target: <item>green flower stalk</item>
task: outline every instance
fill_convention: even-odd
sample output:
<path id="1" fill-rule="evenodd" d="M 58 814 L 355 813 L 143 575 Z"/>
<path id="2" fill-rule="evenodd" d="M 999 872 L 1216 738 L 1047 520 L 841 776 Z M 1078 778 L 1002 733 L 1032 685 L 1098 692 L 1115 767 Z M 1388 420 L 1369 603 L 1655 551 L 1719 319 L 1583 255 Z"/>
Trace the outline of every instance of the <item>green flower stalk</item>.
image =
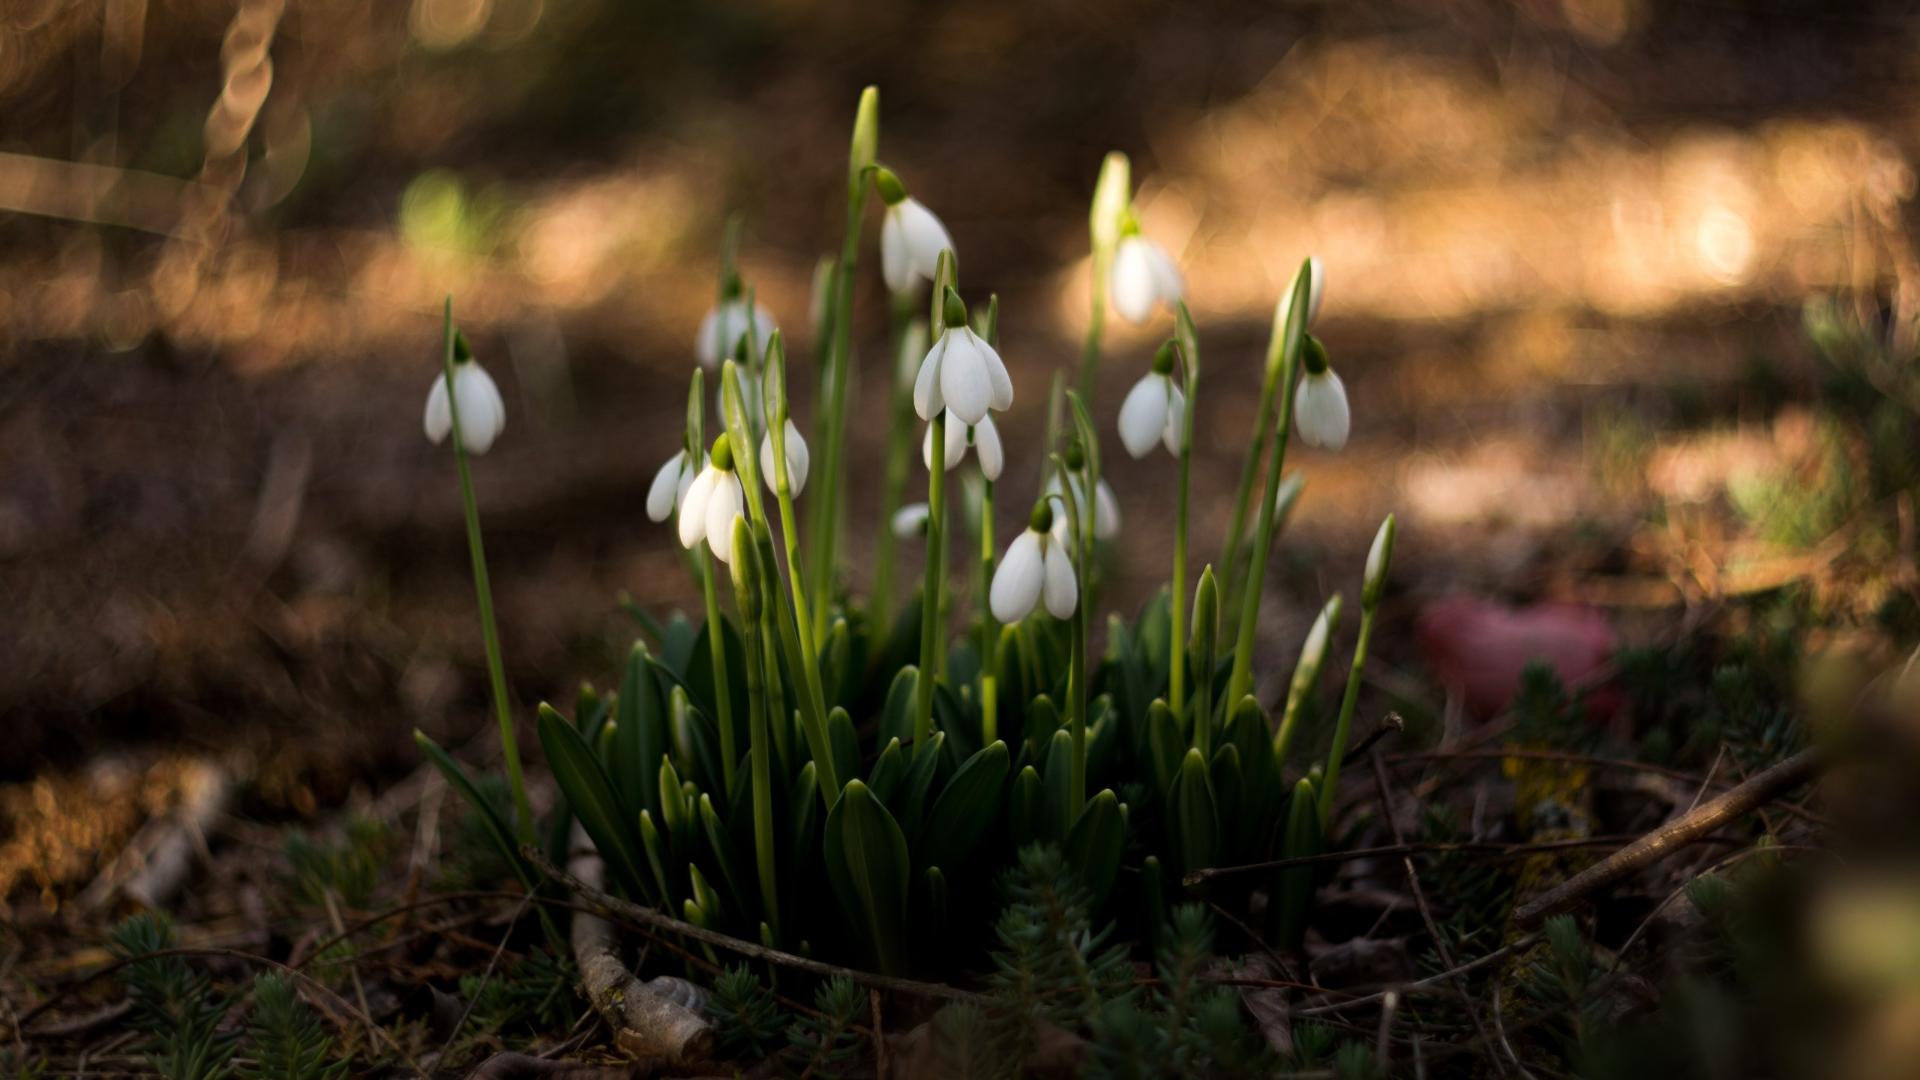
<path id="1" fill-rule="evenodd" d="M 1188 308 L 1182 301 L 1177 307 L 1176 334 L 1184 359 L 1184 401 L 1178 404 L 1181 410 L 1177 435 L 1179 465 L 1173 563 L 1170 587 L 1170 625 L 1172 657 L 1170 676 L 1170 703 L 1177 719 L 1184 715 L 1184 684 L 1187 674 L 1183 640 L 1183 610 L 1188 546 L 1191 460 L 1200 365 L 1197 337 Z"/>
<path id="2" fill-rule="evenodd" d="M 990 462 L 983 445 L 976 453 L 983 482 L 979 520 L 980 548 L 980 571 L 977 589 L 980 600 L 980 618 L 979 653 L 983 743 L 990 746 L 997 738 L 997 702 L 999 660 L 997 647 L 999 629 L 987 599 L 995 569 L 994 535 L 995 531 L 994 494 L 1001 464 L 997 432 L 993 434 L 995 455 Z M 984 339 L 995 348 L 999 347 L 998 325 L 999 311 L 998 293 L 990 294 L 981 332 Z M 969 428 L 969 439 L 975 438 L 976 428 Z M 990 417 L 984 424 L 991 425 Z"/>
<path id="3" fill-rule="evenodd" d="M 1390 567 L 1396 531 L 1396 517 L 1390 513 L 1377 530 L 1365 567 L 1361 597 L 1361 620 L 1356 647 L 1318 797 L 1318 811 L 1323 832 L 1328 826 L 1334 798 L 1334 791 L 1348 743 L 1361 680 L 1368 655 L 1376 611 Z"/>
<path id="4" fill-rule="evenodd" d="M 815 641 L 825 639 L 836 564 L 837 519 L 844 502 L 844 462 L 845 422 L 851 358 L 851 318 L 853 279 L 857 263 L 860 228 L 868 191 L 867 176 L 875 160 L 879 135 L 879 97 L 877 88 L 869 85 L 861 94 L 850 144 L 845 229 L 830 300 L 832 346 L 823 369 L 826 403 L 818 422 L 825 427 L 816 441 L 823 449 L 822 485 L 813 508 L 811 551 L 815 553 L 814 582 L 809 594 L 814 598 L 812 636 Z"/>
<path id="5" fill-rule="evenodd" d="M 524 844 L 534 840 L 534 817 L 525 790 L 523 770 L 509 701 L 499 637 L 468 454 L 486 452 L 504 425 L 504 407 L 491 379 L 474 359 L 463 336 L 456 332 L 451 315 L 451 297 L 446 298 L 443 310 L 443 369 L 429 396 L 425 420 L 426 435 L 436 443 L 452 435 L 490 684 L 514 804 L 517 839 Z M 463 428 L 462 411 L 466 411 L 467 426 Z"/>
<path id="6" fill-rule="evenodd" d="M 1273 537 L 1273 522 L 1293 417 L 1293 399 L 1309 310 L 1312 275 L 1311 262 L 1303 262 L 1295 277 L 1288 299 L 1276 311 L 1276 325 L 1285 398 L 1278 418 L 1271 461 L 1256 527 L 1253 552 L 1241 592 L 1242 606 L 1226 700 L 1234 703 L 1248 692 L 1251 682 L 1251 665 L 1258 611 Z"/>
<path id="7" fill-rule="evenodd" d="M 1090 400 L 1094 394 L 1102 352 L 1109 277 L 1115 250 L 1119 242 L 1124 221 L 1129 211 L 1131 186 L 1130 163 L 1126 155 L 1116 151 L 1106 155 L 1096 183 L 1090 209 L 1091 268 L 1089 321 L 1083 347 L 1079 386 L 1081 395 Z"/>
<path id="8" fill-rule="evenodd" d="M 680 533 L 683 544 L 693 549 L 701 578 L 713 682 L 714 704 L 722 758 L 723 781 L 730 790 L 737 767 L 737 750 L 731 703 L 723 617 L 718 596 L 713 560 L 721 555 L 717 545 L 731 543 L 731 523 L 739 518 L 740 483 L 734 475 L 734 458 L 729 434 L 722 432 L 709 449 L 707 465 L 682 503 Z M 717 510 L 711 519 L 707 513 L 709 503 L 724 503 L 731 500 L 731 514 Z M 726 533 L 726 540 L 716 535 L 708 521 L 716 521 Z M 701 495 L 703 480 L 709 494 Z M 694 540 L 688 542 L 689 531 L 694 532 Z M 721 494 L 710 494 L 717 488 Z"/>
<path id="9" fill-rule="evenodd" d="M 779 921 L 778 893 L 775 872 L 775 844 L 771 774 L 771 748 L 766 697 L 765 665 L 767 658 L 762 637 L 763 591 L 762 574 L 752 528 L 744 518 L 735 517 L 731 537 L 731 578 L 743 625 L 749 717 L 749 755 L 755 854 L 762 901 L 767 923 L 777 932 Z"/>
<path id="10" fill-rule="evenodd" d="M 941 614 L 945 564 L 946 506 L 945 464 L 947 409 L 934 410 L 931 423 L 928 499 L 929 515 L 922 599 L 919 674 L 916 692 L 914 737 L 916 752 L 927 744 L 932 731 L 934 682 L 946 649 Z M 966 308 L 951 284 L 957 274 L 951 251 L 942 254 L 936 274 L 935 315 L 939 320 L 941 338 L 950 333 L 968 332 Z M 938 340 L 933 349 L 941 349 Z"/>
<path id="11" fill-rule="evenodd" d="M 917 366 L 930 347 L 928 323 L 921 319 L 913 319 L 903 328 L 897 345 L 890 401 L 889 427 L 882 493 L 882 520 L 890 522 L 899 511 L 911 461 L 910 452 L 913 423 L 912 389 Z M 883 530 L 878 539 L 870 609 L 876 620 L 883 620 L 892 614 L 897 541 L 891 529 Z"/>

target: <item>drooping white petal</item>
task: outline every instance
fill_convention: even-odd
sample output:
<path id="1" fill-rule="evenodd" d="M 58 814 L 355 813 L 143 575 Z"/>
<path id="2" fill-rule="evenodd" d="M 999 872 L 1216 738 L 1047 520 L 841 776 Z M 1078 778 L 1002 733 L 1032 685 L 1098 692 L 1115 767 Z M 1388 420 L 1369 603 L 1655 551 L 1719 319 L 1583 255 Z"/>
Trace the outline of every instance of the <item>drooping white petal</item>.
<path id="1" fill-rule="evenodd" d="M 1057 619 L 1066 619 L 1072 616 L 1077 605 L 1077 582 L 1068 549 L 1065 545 L 1049 541 L 1045 546 L 1044 563 L 1044 600 L 1047 611 Z"/>
<path id="2" fill-rule="evenodd" d="M 946 406 L 940 388 L 941 372 L 950 339 L 948 334 L 941 334 L 928 351 L 920 367 L 914 386 L 914 403 L 916 412 L 922 420 L 929 421 Z"/>
<path id="3" fill-rule="evenodd" d="M 1143 239 L 1136 235 L 1125 238 L 1118 245 L 1110 272 L 1110 297 L 1115 310 L 1131 323 L 1142 323 L 1150 316 L 1156 299 L 1150 255 Z"/>
<path id="4" fill-rule="evenodd" d="M 665 522 L 673 513 L 676 503 L 676 497 L 681 488 L 681 478 L 685 471 L 686 453 L 683 448 L 667 460 L 656 473 L 650 485 L 646 501 L 647 518 L 656 523 Z"/>
<path id="5" fill-rule="evenodd" d="M 790 493 L 796 498 L 801 494 L 806 484 L 810 463 L 809 450 L 796 425 L 789 417 L 784 424 L 784 444 Z M 773 444 L 770 433 L 763 435 L 759 453 L 760 472 L 770 493 L 778 494 Z"/>
<path id="6" fill-rule="evenodd" d="M 948 472 L 961 463 L 967 452 L 967 426 L 949 413 L 944 425 L 943 454 L 943 468 Z M 933 429 L 930 424 L 923 436 L 923 465 L 931 471 L 933 458 Z"/>
<path id="7" fill-rule="evenodd" d="M 991 415 L 973 428 L 973 439 L 982 475 L 989 481 L 997 481 L 1004 467 L 1004 453 L 1002 443 Z"/>
<path id="8" fill-rule="evenodd" d="M 680 541 L 685 549 L 693 549 L 706 535 L 706 513 L 714 490 L 721 476 L 717 470 L 709 467 L 702 469 L 692 482 L 681 502 L 677 530 Z"/>
<path id="9" fill-rule="evenodd" d="M 1172 258 L 1158 245 L 1150 241 L 1142 241 L 1147 251 L 1147 261 L 1155 299 L 1171 308 L 1184 297 L 1184 281 Z"/>
<path id="10" fill-rule="evenodd" d="M 909 197 L 897 207 L 913 272 L 920 277 L 930 281 L 936 276 L 940 253 L 955 248 L 951 237 L 944 225 L 934 213 L 914 198 Z"/>
<path id="11" fill-rule="evenodd" d="M 893 535 L 901 539 L 909 539 L 922 535 L 929 516 L 929 509 L 927 503 L 912 503 L 902 507 L 893 514 L 890 524 Z"/>
<path id="12" fill-rule="evenodd" d="M 1094 532 L 1096 539 L 1107 540 L 1117 535 L 1120 527 L 1120 514 L 1115 496 L 1106 480 L 1102 478 L 1098 482 L 1095 489 L 1095 525 Z"/>
<path id="13" fill-rule="evenodd" d="M 1118 429 L 1124 447 L 1134 459 L 1143 458 L 1164 435 L 1168 419 L 1170 379 L 1166 376 L 1155 372 L 1150 372 L 1134 385 L 1125 398 L 1118 417 Z"/>
<path id="14" fill-rule="evenodd" d="M 896 294 L 906 292 L 912 285 L 914 280 L 907 238 L 899 206 L 887 208 L 883 216 L 880 239 L 882 277 L 889 291 Z"/>
<path id="15" fill-rule="evenodd" d="M 717 307 L 708 311 L 702 319 L 697 331 L 695 344 L 696 358 L 701 366 L 710 370 L 718 365 L 721 354 L 720 344 L 722 309 Z"/>
<path id="16" fill-rule="evenodd" d="M 696 356 L 702 366 L 710 370 L 715 368 L 724 360 L 732 357 L 742 339 L 752 332 L 753 340 L 750 344 L 755 349 L 763 347 L 776 327 L 770 312 L 763 306 L 755 303 L 750 314 L 744 297 L 736 297 L 722 302 L 705 315 L 696 334 Z"/>
<path id="17" fill-rule="evenodd" d="M 477 361 L 468 361 L 456 365 L 453 383 L 453 403 L 459 414 L 462 442 L 469 453 L 484 455 L 505 427 L 504 403 L 494 382 Z"/>
<path id="18" fill-rule="evenodd" d="M 976 424 L 987 414 L 994 397 L 994 389 L 985 354 L 987 347 L 969 328 L 957 327 L 949 330 L 944 337 L 951 342 L 941 360 L 940 377 L 940 392 L 950 414 L 967 424 Z"/>
<path id="19" fill-rule="evenodd" d="M 722 473 L 709 469 L 716 478 L 704 507 L 705 533 L 709 548 L 717 559 L 724 563 L 730 562 L 734 520 L 742 515 L 743 493 L 737 477 L 733 472 Z"/>
<path id="20" fill-rule="evenodd" d="M 1329 370 L 1317 375 L 1310 374 L 1303 378 L 1296 396 L 1294 423 L 1307 445 L 1335 450 L 1341 449 L 1347 441 L 1350 429 L 1350 410 L 1343 383 L 1336 372 Z"/>
<path id="21" fill-rule="evenodd" d="M 1169 385 L 1170 393 L 1167 416 L 1163 434 L 1162 441 L 1169 453 L 1178 458 L 1182 449 L 1186 410 L 1186 398 L 1178 385 L 1171 384 L 1171 379 Z"/>
<path id="22" fill-rule="evenodd" d="M 451 429 L 451 412 L 446 378 L 443 373 L 434 379 L 426 404 L 423 420 L 423 430 L 430 442 L 436 445 L 444 441 Z"/>
<path id="23" fill-rule="evenodd" d="M 1002 623 L 1015 623 L 1031 612 L 1041 595 L 1045 574 L 1042 535 L 1029 529 L 1024 531 L 1010 544 L 997 569 L 990 587 L 989 604 L 995 619 Z"/>
<path id="24" fill-rule="evenodd" d="M 1005 411 L 1011 408 L 1013 401 L 1013 385 L 1007 369 L 997 350 L 990 344 L 968 330 L 968 335 L 972 338 L 982 354 L 991 383 L 992 391 L 990 407 L 998 411 Z"/>

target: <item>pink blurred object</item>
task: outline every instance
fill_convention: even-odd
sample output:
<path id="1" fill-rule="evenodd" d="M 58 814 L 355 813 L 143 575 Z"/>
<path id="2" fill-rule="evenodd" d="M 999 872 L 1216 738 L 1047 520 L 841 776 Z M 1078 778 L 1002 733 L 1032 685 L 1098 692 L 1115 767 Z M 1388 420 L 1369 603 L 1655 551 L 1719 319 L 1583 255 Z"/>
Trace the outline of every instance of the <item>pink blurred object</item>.
<path id="1" fill-rule="evenodd" d="M 1517 609 L 1472 596 L 1447 596 L 1425 607 L 1418 620 L 1418 638 L 1429 668 L 1450 693 L 1459 693 L 1470 716 L 1484 721 L 1507 707 L 1519 687 L 1522 671 L 1535 661 L 1550 663 L 1568 689 L 1584 691 L 1588 719 L 1599 724 L 1611 718 L 1618 705 L 1617 694 L 1609 687 L 1595 682 L 1619 641 L 1607 617 L 1596 609 L 1564 604 L 1537 604 Z"/>

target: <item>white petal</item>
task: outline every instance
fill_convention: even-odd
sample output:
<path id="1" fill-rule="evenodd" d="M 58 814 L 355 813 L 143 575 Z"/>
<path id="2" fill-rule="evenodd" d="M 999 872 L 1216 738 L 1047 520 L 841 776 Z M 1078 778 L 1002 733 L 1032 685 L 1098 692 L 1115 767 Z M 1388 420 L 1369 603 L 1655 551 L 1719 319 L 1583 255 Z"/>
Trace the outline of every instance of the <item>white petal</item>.
<path id="1" fill-rule="evenodd" d="M 696 336 L 696 358 L 703 368 L 712 369 L 717 367 L 720 357 L 720 308 L 715 308 L 708 311 L 701 321 Z"/>
<path id="2" fill-rule="evenodd" d="M 1095 539 L 1108 540 L 1117 535 L 1120 527 L 1120 515 L 1115 495 L 1104 477 L 1097 484 L 1095 490 Z"/>
<path id="3" fill-rule="evenodd" d="M 1118 417 L 1118 430 L 1124 447 L 1134 459 L 1143 458 L 1163 435 L 1167 424 L 1169 380 L 1166 375 L 1150 372 L 1133 386 L 1125 398 Z"/>
<path id="4" fill-rule="evenodd" d="M 893 514 L 889 525 L 895 537 L 902 539 L 910 539 L 923 535 L 929 514 L 929 509 L 927 503 L 913 503 L 902 507 Z"/>
<path id="5" fill-rule="evenodd" d="M 951 237 L 939 218 L 916 199 L 909 197 L 896 208 L 903 231 L 912 269 L 915 274 L 930 281 L 936 276 L 940 253 L 954 248 Z"/>
<path id="6" fill-rule="evenodd" d="M 1057 619 L 1066 619 L 1072 617 L 1077 604 L 1077 583 L 1072 563 L 1066 547 L 1057 543 L 1048 543 L 1044 557 L 1044 598 L 1047 611 Z"/>
<path id="7" fill-rule="evenodd" d="M 940 390 L 949 412 L 966 424 L 976 424 L 986 415 L 993 400 L 993 384 L 983 352 L 986 346 L 969 329 L 960 328 L 949 331 L 947 338 L 952 341 L 941 361 Z"/>
<path id="8" fill-rule="evenodd" d="M 454 405 L 459 415 L 463 443 L 470 454 L 485 454 L 504 428 L 505 420 L 504 404 L 496 386 L 488 373 L 474 360 L 456 366 L 453 387 Z"/>
<path id="9" fill-rule="evenodd" d="M 756 304 L 753 313 L 753 321 L 754 345 L 756 354 L 753 358 L 757 361 L 761 359 L 767 344 L 777 327 L 770 312 L 763 306 Z"/>
<path id="10" fill-rule="evenodd" d="M 681 502 L 678 524 L 678 536 L 684 548 L 692 549 L 706 536 L 706 512 L 716 485 L 722 475 L 716 470 L 708 466 L 702 469 L 692 482 Z"/>
<path id="11" fill-rule="evenodd" d="M 426 403 L 423 421 L 424 432 L 429 440 L 436 445 L 442 442 L 450 432 L 452 420 L 445 374 L 435 377 Z"/>
<path id="12" fill-rule="evenodd" d="M 1345 446 L 1350 430 L 1350 411 L 1343 383 L 1337 374 L 1330 370 L 1319 375 L 1306 375 L 1297 391 L 1294 422 L 1307 445 L 1337 450 Z"/>
<path id="13" fill-rule="evenodd" d="M 988 416 L 973 428 L 974 444 L 982 474 L 988 481 L 996 481 L 1004 469 L 1004 453 L 1002 444 L 992 417 Z"/>
<path id="14" fill-rule="evenodd" d="M 906 292 L 913 284 L 911 259 L 900 207 L 888 207 L 883 216 L 880 240 L 882 274 L 888 290 L 893 293 Z"/>
<path id="15" fill-rule="evenodd" d="M 697 455 L 695 460 L 685 463 L 680 472 L 676 490 L 674 507 L 676 511 L 683 507 L 689 491 L 696 476 L 705 468 L 705 454 Z"/>
<path id="16" fill-rule="evenodd" d="M 1159 245 L 1143 240 L 1148 256 L 1148 263 L 1156 299 L 1170 307 L 1184 297 L 1184 284 L 1181 274 L 1172 259 Z"/>
<path id="17" fill-rule="evenodd" d="M 978 347 L 985 361 L 992 388 L 991 408 L 998 411 L 1005 411 L 1011 408 L 1013 401 L 1013 386 L 1007 369 L 997 350 L 990 344 L 976 335 L 970 329 L 966 332 Z"/>
<path id="18" fill-rule="evenodd" d="M 1177 457 L 1181 454 L 1186 411 L 1186 397 L 1177 385 L 1173 385 L 1170 380 L 1169 388 L 1170 394 L 1168 411 L 1162 439 L 1169 453 Z"/>
<path id="19" fill-rule="evenodd" d="M 1010 544 L 997 569 L 990 587 L 990 607 L 995 619 L 1002 623 L 1016 623 L 1032 611 L 1041 594 L 1044 577 L 1043 553 L 1041 535 L 1029 529 L 1023 532 Z"/>
<path id="20" fill-rule="evenodd" d="M 1310 275 L 1308 325 L 1311 326 L 1320 312 L 1325 286 L 1326 277 L 1324 263 L 1320 257 L 1314 256 L 1309 258 L 1310 268 Z"/>
<path id="21" fill-rule="evenodd" d="M 1130 236 L 1119 243 L 1110 272 L 1110 293 L 1114 309 L 1131 323 L 1142 323 L 1151 315 L 1155 300 L 1153 269 L 1145 241 L 1137 236 Z"/>
<path id="22" fill-rule="evenodd" d="M 935 415 L 946 407 L 940 389 L 940 373 L 950 337 L 942 333 L 929 350 L 921 364 L 914 386 L 914 403 L 916 412 L 922 420 L 930 422 Z"/>
<path id="23" fill-rule="evenodd" d="M 687 455 L 683 448 L 666 461 L 656 473 L 651 483 L 646 500 L 646 510 L 648 518 L 655 523 L 665 522 L 673 513 Z"/>
<path id="24" fill-rule="evenodd" d="M 790 491 L 797 498 L 805 488 L 810 472 L 810 451 L 804 438 L 790 416 L 785 423 L 785 446 L 788 463 Z"/>
<path id="25" fill-rule="evenodd" d="M 709 548 L 717 559 L 723 563 L 730 563 L 734 521 L 741 516 L 743 494 L 736 474 L 713 471 L 716 479 L 704 508 L 705 532 Z"/>

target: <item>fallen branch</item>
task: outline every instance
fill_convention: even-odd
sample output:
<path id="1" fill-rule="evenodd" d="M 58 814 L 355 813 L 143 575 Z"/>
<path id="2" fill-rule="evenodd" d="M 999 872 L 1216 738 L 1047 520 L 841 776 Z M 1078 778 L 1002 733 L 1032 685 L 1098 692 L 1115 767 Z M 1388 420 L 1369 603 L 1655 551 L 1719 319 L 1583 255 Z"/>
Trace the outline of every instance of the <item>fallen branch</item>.
<path id="1" fill-rule="evenodd" d="M 1484 855 L 1494 858 L 1520 858 L 1548 852 L 1615 845 L 1634 840 L 1634 836 L 1615 835 L 1524 843 L 1506 843 L 1494 841 L 1403 843 L 1320 853 L 1230 866 L 1201 868 L 1186 875 L 1181 882 L 1188 890 L 1198 890 L 1217 878 L 1284 869 L 1300 866 L 1350 862 L 1379 857 L 1459 853 Z M 1696 836 L 1689 843 L 1732 843 L 1722 837 Z"/>
<path id="2" fill-rule="evenodd" d="M 1822 762 L 1816 750 L 1807 749 L 1757 774 L 1708 803 L 1661 826 L 1516 909 L 1514 918 L 1521 926 L 1536 927 L 1548 917 L 1574 908 L 1592 893 L 1618 881 L 1718 827 L 1748 813 L 1805 782 L 1817 772 Z"/>
<path id="3" fill-rule="evenodd" d="M 663 1058 L 676 1065 L 712 1059 L 715 1035 L 702 1015 L 656 992 L 638 979 L 617 956 L 613 927 L 598 914 L 576 913 L 572 919 L 571 940 L 574 957 L 591 1003 L 613 1031 L 617 1045 L 640 1060 Z M 583 855 L 570 861 L 570 876 L 582 886 L 599 893 L 597 882 L 604 874 L 604 864 L 598 855 Z"/>
<path id="4" fill-rule="evenodd" d="M 521 855 L 545 876 L 562 885 L 606 913 L 657 930 L 675 934 L 741 955 L 827 977 L 842 976 L 864 986 L 926 997 L 980 1003 L 986 1001 L 982 995 L 939 983 L 922 982 L 847 968 L 776 950 L 675 919 L 651 908 L 606 893 L 553 864 L 538 849 L 523 844 Z"/>

